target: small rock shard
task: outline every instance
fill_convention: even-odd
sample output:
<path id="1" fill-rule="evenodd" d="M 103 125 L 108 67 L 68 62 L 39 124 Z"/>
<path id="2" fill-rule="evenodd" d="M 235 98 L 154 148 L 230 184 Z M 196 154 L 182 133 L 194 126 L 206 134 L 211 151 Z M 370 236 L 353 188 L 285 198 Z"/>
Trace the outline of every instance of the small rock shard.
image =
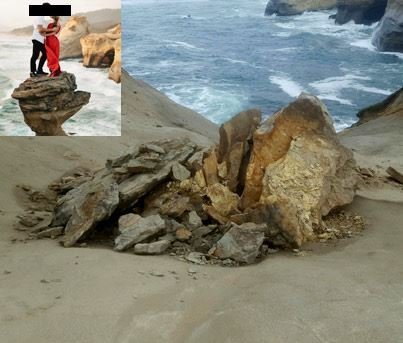
<path id="1" fill-rule="evenodd" d="M 180 228 L 176 230 L 175 234 L 176 238 L 180 241 L 188 241 L 192 236 L 192 232 L 189 230 L 185 228 Z"/>
<path id="2" fill-rule="evenodd" d="M 144 255 L 157 255 L 162 254 L 169 248 L 170 244 L 171 244 L 169 240 L 161 240 L 156 242 L 145 244 L 140 243 L 136 244 L 134 248 L 134 252 L 135 254 Z"/>
<path id="3" fill-rule="evenodd" d="M 402 184 L 403 184 L 403 173 L 401 173 L 394 168 L 392 167 L 388 167 L 388 169 L 386 171 L 392 179 Z"/>

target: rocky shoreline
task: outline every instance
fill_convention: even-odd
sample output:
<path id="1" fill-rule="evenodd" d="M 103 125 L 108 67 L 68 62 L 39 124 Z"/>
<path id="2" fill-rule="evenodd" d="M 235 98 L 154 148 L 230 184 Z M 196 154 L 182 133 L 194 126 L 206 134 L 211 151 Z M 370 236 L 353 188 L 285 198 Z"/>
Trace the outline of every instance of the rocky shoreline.
<path id="1" fill-rule="evenodd" d="M 336 14 L 330 18 L 334 19 L 336 24 L 342 25 L 352 21 L 356 24 L 372 25 L 373 23 L 380 22 L 374 33 L 372 42 L 379 51 L 403 52 L 403 27 L 402 23 L 403 13 L 403 4 L 402 0 L 326 0 L 319 1 L 307 0 L 300 1 L 290 0 L 270 0 L 267 5 L 264 15 L 271 15 L 275 14 L 283 16 L 297 15 L 309 11 L 317 11 L 333 9 L 337 9 Z"/>

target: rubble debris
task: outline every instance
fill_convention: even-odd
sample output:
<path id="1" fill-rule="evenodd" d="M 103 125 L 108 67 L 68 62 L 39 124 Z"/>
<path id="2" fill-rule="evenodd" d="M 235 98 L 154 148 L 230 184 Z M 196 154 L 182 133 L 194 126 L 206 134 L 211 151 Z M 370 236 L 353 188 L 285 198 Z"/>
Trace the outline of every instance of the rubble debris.
<path id="1" fill-rule="evenodd" d="M 299 249 L 305 242 L 344 238 L 361 231 L 364 225 L 361 217 L 351 216 L 341 209 L 353 200 L 359 174 L 371 177 L 372 171 L 357 168 L 352 152 L 341 145 L 326 107 L 315 97 L 305 94 L 261 124 L 261 113 L 256 110 L 242 112 L 220 127 L 220 145 L 207 149 L 185 140 L 162 140 L 136 146 L 116 158 L 108 160 L 104 168 L 94 173 L 85 172 L 63 178 L 51 186 L 57 193 L 57 201 L 49 227 L 38 234 L 44 236 L 62 234 L 65 247 L 87 243 L 92 238 L 106 235 L 116 251 L 132 250 L 135 254 L 153 255 L 165 253 L 195 264 L 220 264 L 224 266 L 234 266 L 253 263 L 282 249 Z"/>

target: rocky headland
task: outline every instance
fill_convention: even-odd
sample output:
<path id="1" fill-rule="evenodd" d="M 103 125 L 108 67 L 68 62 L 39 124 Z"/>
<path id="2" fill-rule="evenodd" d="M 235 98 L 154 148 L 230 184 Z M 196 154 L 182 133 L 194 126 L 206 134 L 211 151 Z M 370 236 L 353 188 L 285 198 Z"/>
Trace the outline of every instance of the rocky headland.
<path id="1" fill-rule="evenodd" d="M 389 0 L 387 5 L 386 12 L 381 21 L 374 34 L 373 40 L 373 44 L 381 51 L 392 51 L 403 52 L 403 0 Z"/>
<path id="2" fill-rule="evenodd" d="M 20 108 L 24 116 L 24 121 L 37 136 L 64 136 L 66 134 L 62 127 L 63 123 L 76 114 L 84 105 L 88 104 L 90 97 L 90 93 L 81 91 L 76 91 L 77 87 L 74 74 L 63 72 L 59 77 L 51 78 L 46 76 L 42 77 L 29 78 L 17 87 L 12 94 L 13 99 L 18 100 Z"/>

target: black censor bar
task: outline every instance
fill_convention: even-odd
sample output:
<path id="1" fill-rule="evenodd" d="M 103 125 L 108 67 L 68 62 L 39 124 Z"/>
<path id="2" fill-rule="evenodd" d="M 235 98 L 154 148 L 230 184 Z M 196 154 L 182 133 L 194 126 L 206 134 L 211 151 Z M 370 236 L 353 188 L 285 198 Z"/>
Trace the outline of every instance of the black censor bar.
<path id="1" fill-rule="evenodd" d="M 71 16 L 71 5 L 56 5 L 45 4 L 41 5 L 29 5 L 29 16 Z"/>

